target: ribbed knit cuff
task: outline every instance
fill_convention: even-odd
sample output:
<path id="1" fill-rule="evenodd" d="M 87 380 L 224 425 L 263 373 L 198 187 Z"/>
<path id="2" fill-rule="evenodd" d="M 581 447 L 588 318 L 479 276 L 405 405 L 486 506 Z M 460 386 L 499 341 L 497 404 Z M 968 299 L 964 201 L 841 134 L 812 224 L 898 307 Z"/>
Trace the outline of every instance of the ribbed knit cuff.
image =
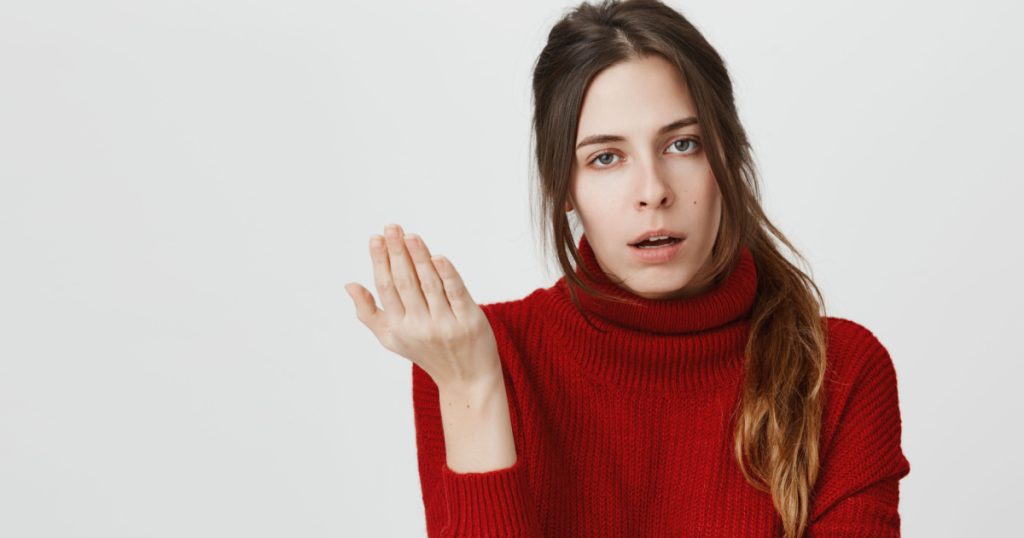
<path id="1" fill-rule="evenodd" d="M 497 537 L 501 536 L 530 537 L 539 536 L 530 499 L 522 456 L 517 458 L 516 462 L 508 468 L 479 473 L 456 473 L 449 468 L 446 463 L 442 465 L 443 485 L 448 504 L 448 523 L 440 534 L 445 537 Z"/>

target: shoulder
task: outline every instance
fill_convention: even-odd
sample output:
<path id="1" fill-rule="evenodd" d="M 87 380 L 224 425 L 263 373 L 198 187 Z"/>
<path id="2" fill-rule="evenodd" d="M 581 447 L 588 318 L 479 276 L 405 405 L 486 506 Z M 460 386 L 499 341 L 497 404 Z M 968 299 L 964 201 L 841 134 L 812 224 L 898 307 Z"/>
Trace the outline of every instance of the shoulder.
<path id="1" fill-rule="evenodd" d="M 826 376 L 824 387 L 825 406 L 822 423 L 822 459 L 827 469 L 823 471 L 822 481 L 839 481 L 859 475 L 858 483 L 867 484 L 886 477 L 902 477 L 909 473 L 909 462 L 903 454 L 901 446 L 902 423 L 895 365 L 889 352 L 877 336 L 863 325 L 848 319 L 828 317 L 828 346 Z"/>
<path id="2" fill-rule="evenodd" d="M 834 380 L 852 382 L 866 375 L 884 375 L 888 373 L 895 374 L 894 364 L 888 350 L 874 333 L 862 324 L 849 319 L 837 317 L 826 317 L 828 340 L 828 360 L 831 376 Z"/>
<path id="3" fill-rule="evenodd" d="M 825 385 L 826 411 L 826 437 L 831 437 L 830 432 L 845 422 L 849 428 L 858 423 L 866 429 L 899 431 L 900 416 L 896 369 L 890 353 L 877 336 L 863 325 L 848 319 L 828 317 L 828 347 Z"/>
<path id="4" fill-rule="evenodd" d="M 830 316 L 825 318 L 828 325 L 828 331 L 830 339 L 845 349 L 850 346 L 870 348 L 875 351 L 883 350 L 884 348 L 878 338 L 873 332 L 863 325 L 855 321 L 849 319 L 838 317 Z"/>

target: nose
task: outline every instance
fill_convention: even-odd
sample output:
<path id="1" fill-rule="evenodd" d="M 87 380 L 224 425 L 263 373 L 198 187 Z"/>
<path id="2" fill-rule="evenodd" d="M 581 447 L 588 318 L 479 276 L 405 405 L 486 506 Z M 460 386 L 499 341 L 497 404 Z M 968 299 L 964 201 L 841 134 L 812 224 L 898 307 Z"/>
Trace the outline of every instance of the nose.
<path id="1" fill-rule="evenodd" d="M 651 164 L 642 169 L 643 176 L 640 179 L 638 187 L 639 191 L 637 199 L 637 208 L 641 209 L 645 207 L 654 206 L 656 207 L 669 205 L 673 198 L 673 194 L 662 172 L 658 170 L 656 164 Z"/>

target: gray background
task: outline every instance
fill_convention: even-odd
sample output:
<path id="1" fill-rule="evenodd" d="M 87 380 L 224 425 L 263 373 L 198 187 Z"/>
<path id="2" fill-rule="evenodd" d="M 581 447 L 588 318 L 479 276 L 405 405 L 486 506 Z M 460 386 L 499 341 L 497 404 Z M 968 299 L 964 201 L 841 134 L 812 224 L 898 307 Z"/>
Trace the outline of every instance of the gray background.
<path id="1" fill-rule="evenodd" d="M 519 298 L 559 277 L 541 255 L 529 222 L 529 71 L 551 25 L 571 3 L 228 1 L 136 2 L 4 2 L 0 7 L 0 535 L 14 537 L 415 536 L 425 534 L 415 454 L 409 361 L 382 348 L 355 316 L 343 284 L 354 280 L 374 291 L 366 241 L 391 221 L 423 236 L 431 251 L 451 258 L 479 303 Z M 878 335 L 897 365 L 909 475 L 900 485 L 905 536 L 1008 536 L 1019 532 L 1022 350 L 1021 164 L 1021 8 L 1010 2 L 675 2 L 721 52 L 732 71 L 743 121 L 751 134 L 765 189 L 765 209 L 806 255 L 833 315 L 857 320 Z"/>

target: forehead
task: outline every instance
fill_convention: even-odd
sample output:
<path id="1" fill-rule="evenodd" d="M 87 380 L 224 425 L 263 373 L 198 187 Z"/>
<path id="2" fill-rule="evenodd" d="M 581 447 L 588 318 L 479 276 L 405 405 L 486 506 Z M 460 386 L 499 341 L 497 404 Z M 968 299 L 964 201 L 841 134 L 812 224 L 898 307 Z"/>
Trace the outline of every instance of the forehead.
<path id="1" fill-rule="evenodd" d="M 594 77 L 586 90 L 577 129 L 578 137 L 599 134 L 639 135 L 654 132 L 668 121 L 697 114 L 685 78 L 675 66 L 661 56 L 653 55 L 618 63 L 603 70 Z"/>

